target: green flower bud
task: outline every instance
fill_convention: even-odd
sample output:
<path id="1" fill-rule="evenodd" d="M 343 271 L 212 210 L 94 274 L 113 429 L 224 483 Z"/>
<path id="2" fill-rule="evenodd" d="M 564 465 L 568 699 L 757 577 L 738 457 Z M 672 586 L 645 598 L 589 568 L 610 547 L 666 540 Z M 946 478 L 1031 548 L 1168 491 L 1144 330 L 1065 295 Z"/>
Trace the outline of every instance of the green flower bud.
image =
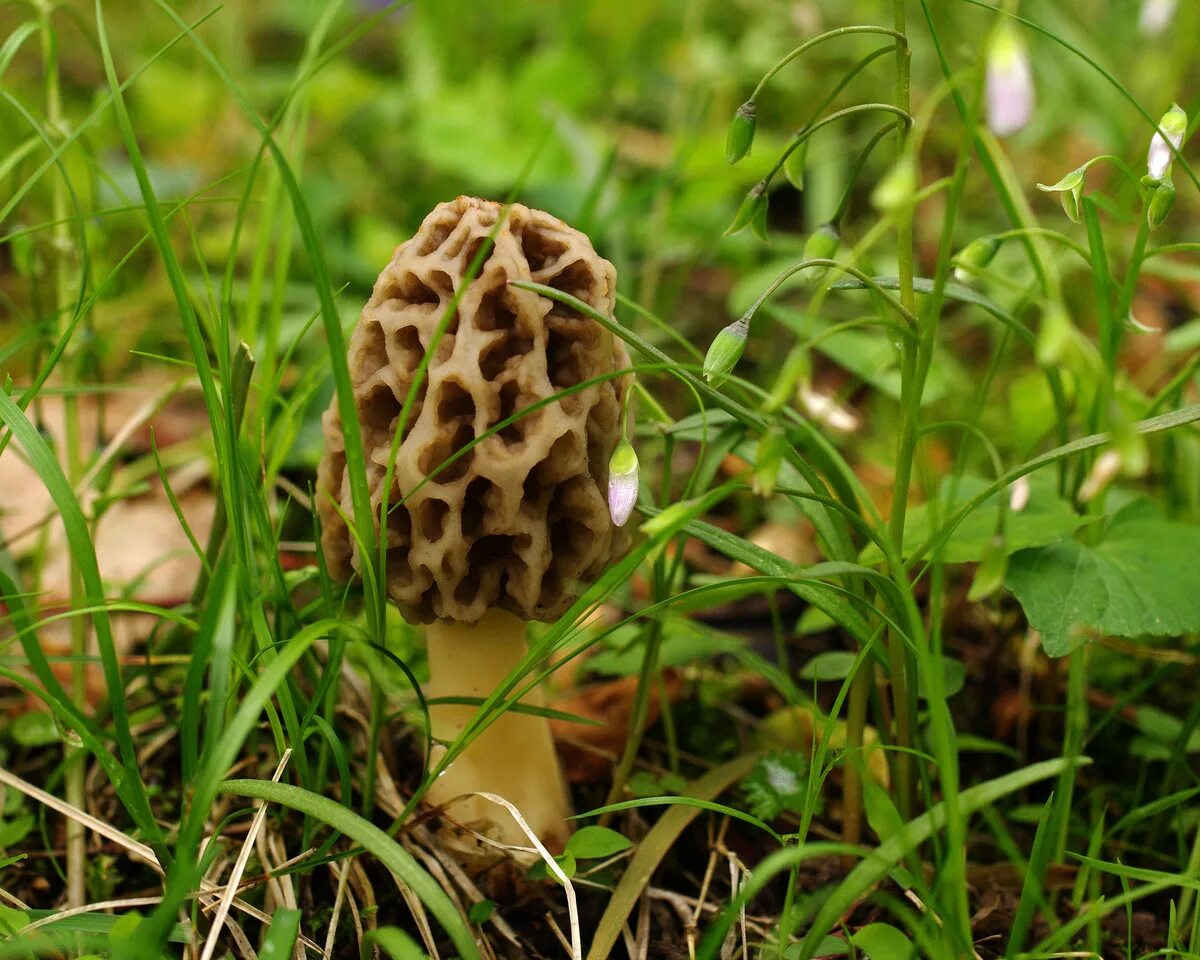
<path id="1" fill-rule="evenodd" d="M 774 491 L 787 447 L 787 441 L 782 432 L 771 429 L 762 436 L 756 448 L 754 477 L 752 486 L 755 492 L 765 497 L 771 496 Z"/>
<path id="2" fill-rule="evenodd" d="M 825 223 L 812 233 L 806 241 L 803 256 L 804 260 L 825 259 L 833 259 L 838 250 L 840 243 L 840 236 L 836 225 L 832 223 Z"/>
<path id="3" fill-rule="evenodd" d="M 765 243 L 769 241 L 767 230 L 767 223 L 769 203 L 765 192 L 762 201 L 756 208 L 753 216 L 750 222 L 750 228 L 753 235 L 757 238 Z"/>
<path id="4" fill-rule="evenodd" d="M 728 130 L 726 148 L 726 158 L 728 163 L 735 164 L 750 153 L 755 133 L 756 119 L 756 103 L 751 99 L 742 104 L 735 113 Z"/>
<path id="5" fill-rule="evenodd" d="M 1072 222 L 1079 223 L 1081 219 L 1080 206 L 1085 182 L 1086 164 L 1069 173 L 1054 185 L 1037 184 L 1037 189 L 1043 192 L 1056 192 L 1060 194 L 1060 201 L 1065 213 Z"/>
<path id="6" fill-rule="evenodd" d="M 896 162 L 878 183 L 870 196 L 874 207 L 884 213 L 896 211 L 911 202 L 919 184 L 915 165 L 911 157 L 905 156 Z"/>
<path id="7" fill-rule="evenodd" d="M 1036 360 L 1042 366 L 1053 366 L 1061 360 L 1074 336 L 1074 330 L 1071 320 L 1064 307 L 1058 303 L 1052 303 L 1044 312 L 1036 346 Z"/>
<path id="8" fill-rule="evenodd" d="M 743 316 L 721 330 L 713 340 L 706 355 L 702 369 L 704 380 L 716 389 L 724 383 L 744 352 L 749 328 L 749 317 Z"/>
<path id="9" fill-rule="evenodd" d="M 1001 245 L 1001 241 L 993 236 L 985 236 L 971 242 L 952 258 L 955 278 L 963 283 L 969 283 L 975 274 L 988 266 L 996 255 Z"/>
<path id="10" fill-rule="evenodd" d="M 807 154 L 808 141 L 804 141 L 786 154 L 783 166 L 783 172 L 790 183 L 799 191 L 803 191 Z"/>
<path id="11" fill-rule="evenodd" d="M 1176 196 L 1176 191 L 1170 179 L 1164 179 L 1155 187 L 1147 208 L 1147 217 L 1149 229 L 1154 230 L 1163 223 L 1173 207 Z"/>
<path id="12" fill-rule="evenodd" d="M 747 193 L 735 215 L 734 219 L 726 230 L 723 236 L 731 236 L 739 233 L 752 223 L 761 210 L 765 221 L 766 195 L 766 181 L 760 181 Z"/>

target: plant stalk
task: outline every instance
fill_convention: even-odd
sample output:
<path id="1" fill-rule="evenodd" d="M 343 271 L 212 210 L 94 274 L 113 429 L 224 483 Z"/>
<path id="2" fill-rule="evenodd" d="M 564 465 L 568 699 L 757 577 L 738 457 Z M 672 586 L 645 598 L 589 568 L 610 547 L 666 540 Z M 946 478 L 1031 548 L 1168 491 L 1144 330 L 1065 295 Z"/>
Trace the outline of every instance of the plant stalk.
<path id="1" fill-rule="evenodd" d="M 66 190 L 61 173 L 53 180 L 51 197 L 53 226 L 52 237 L 54 276 L 52 307 L 56 340 L 61 336 L 70 319 L 63 314 L 70 303 L 69 253 L 73 250 L 69 227 Z M 40 40 L 44 74 L 48 136 L 57 143 L 65 133 L 56 39 L 51 22 L 52 5 L 40 4 Z M 69 817 L 66 824 L 67 903 L 72 909 L 86 904 L 86 832 L 81 822 Z M 88 635 L 86 618 L 72 616 L 70 631 L 72 660 L 71 673 L 71 696 L 81 710 L 87 710 Z M 75 390 L 67 389 L 63 393 L 65 470 L 68 481 L 74 486 L 82 475 L 82 464 L 77 396 Z M 65 795 L 67 803 L 79 810 L 86 810 L 85 748 L 67 743 L 65 747 Z M 83 602 L 82 580 L 72 558 L 68 556 L 71 607 L 77 609 Z M 70 387 L 75 379 L 75 351 L 68 348 L 63 364 L 66 386 Z M 111 696 L 122 696 L 122 691 L 110 691 Z"/>
<path id="2" fill-rule="evenodd" d="M 919 410 L 922 392 L 919 357 L 920 344 L 908 337 L 901 340 L 901 408 L 891 512 L 888 533 L 902 558 L 906 513 L 919 428 Z M 888 632 L 888 657 L 895 716 L 895 739 L 898 746 L 909 749 L 913 743 L 913 711 L 909 688 L 909 660 L 902 637 L 895 629 Z M 910 203 L 896 213 L 897 253 L 900 304 L 911 314 L 915 314 L 913 208 Z M 915 788 L 911 753 L 900 751 L 894 755 L 897 807 L 903 819 L 912 817 L 915 801 Z M 896 73 L 895 106 L 906 114 L 911 111 L 910 45 L 898 40 L 896 44 Z M 905 0 L 893 0 L 894 28 L 898 35 L 906 34 Z M 908 126 L 898 125 L 896 131 L 896 160 L 902 163 L 907 147 Z M 892 573 L 897 576 L 906 575 L 902 569 Z"/>

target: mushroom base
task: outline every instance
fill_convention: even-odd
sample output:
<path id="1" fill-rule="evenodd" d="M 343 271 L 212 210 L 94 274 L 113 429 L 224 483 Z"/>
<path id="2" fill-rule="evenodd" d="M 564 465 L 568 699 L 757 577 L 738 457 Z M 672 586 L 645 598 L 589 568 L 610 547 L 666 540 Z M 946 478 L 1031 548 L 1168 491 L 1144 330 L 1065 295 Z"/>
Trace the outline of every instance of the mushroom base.
<path id="1" fill-rule="evenodd" d="M 446 806 L 446 818 L 505 844 L 527 847 L 532 844 L 507 809 L 481 797 L 462 795 L 480 792 L 496 794 L 513 804 L 542 843 L 553 853 L 561 852 L 571 832 L 565 818 L 571 814 L 569 800 L 547 718 L 508 711 L 492 721 L 429 788 L 425 801 L 436 806 Z M 433 623 L 426 630 L 430 680 L 427 691 L 428 698 L 458 697 L 487 698 L 526 654 L 525 622 L 503 610 L 490 610 L 475 625 Z M 479 710 L 477 706 L 447 705 L 430 706 L 431 733 L 436 741 L 453 742 Z M 495 859 L 499 852 L 464 833 L 449 838 L 453 846 L 472 859 Z M 538 688 L 521 700 L 524 705 L 543 706 L 542 692 Z M 435 764 L 446 750 L 435 745 L 431 759 Z"/>

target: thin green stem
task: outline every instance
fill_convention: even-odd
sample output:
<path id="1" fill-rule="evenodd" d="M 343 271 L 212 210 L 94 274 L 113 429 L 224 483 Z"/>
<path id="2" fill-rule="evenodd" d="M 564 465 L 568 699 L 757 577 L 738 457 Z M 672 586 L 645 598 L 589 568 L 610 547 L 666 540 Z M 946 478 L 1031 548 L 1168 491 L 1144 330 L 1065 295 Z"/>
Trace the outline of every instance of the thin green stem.
<path id="1" fill-rule="evenodd" d="M 71 301 L 69 259 L 72 250 L 65 185 L 62 171 L 52 182 L 52 246 L 54 257 L 54 292 L 50 313 L 56 320 L 54 325 L 56 340 L 71 319 L 65 313 Z M 58 69 L 57 43 L 51 19 L 52 4 L 39 4 L 41 49 L 43 64 L 48 134 L 52 141 L 61 140 L 65 129 Z M 66 829 L 67 899 L 69 907 L 77 908 L 86 903 L 86 835 L 83 824 L 68 818 Z M 72 659 L 71 674 L 71 694 L 76 706 L 84 710 L 87 705 L 87 626 L 84 618 L 72 618 L 70 630 Z M 66 477 L 73 486 L 78 483 L 82 470 L 77 395 L 69 388 L 63 395 Z M 66 744 L 65 801 L 77 809 L 86 809 L 85 749 Z M 82 582 L 73 560 L 68 556 L 70 597 L 73 608 L 83 604 Z M 69 349 L 63 368 L 65 384 L 70 387 L 75 380 L 76 354 Z M 112 691 L 113 697 L 122 695 L 120 691 Z"/>
<path id="2" fill-rule="evenodd" d="M 898 45 L 906 45 L 907 41 L 903 31 L 892 30 L 882 26 L 866 25 L 853 25 L 828 31 L 807 41 L 791 51 L 778 61 L 761 79 L 751 95 L 750 101 L 756 100 L 769 81 L 787 65 L 810 49 L 831 39 L 843 36 L 859 34 L 872 34 L 890 36 L 897 40 Z"/>
<path id="3" fill-rule="evenodd" d="M 903 557 L 903 540 L 913 461 L 920 429 L 919 412 L 922 391 L 919 379 L 919 344 L 906 337 L 901 343 L 901 407 L 891 513 L 887 532 L 898 553 Z M 912 756 L 907 751 L 913 744 L 913 705 L 909 694 L 908 659 L 902 638 L 897 631 L 888 631 L 888 657 L 896 725 L 895 741 L 903 749 L 895 753 L 897 807 L 904 821 L 912 817 L 915 801 Z M 913 205 L 907 204 L 895 214 L 900 305 L 908 316 L 915 315 L 915 258 L 913 232 Z M 909 115 L 911 103 L 910 49 L 907 42 L 896 44 L 896 71 L 895 105 L 903 115 Z M 894 30 L 903 37 L 906 29 L 905 0 L 893 0 Z M 907 149 L 908 126 L 902 125 L 896 129 L 896 160 L 903 163 Z M 893 571 L 894 576 L 903 576 L 903 569 Z"/>

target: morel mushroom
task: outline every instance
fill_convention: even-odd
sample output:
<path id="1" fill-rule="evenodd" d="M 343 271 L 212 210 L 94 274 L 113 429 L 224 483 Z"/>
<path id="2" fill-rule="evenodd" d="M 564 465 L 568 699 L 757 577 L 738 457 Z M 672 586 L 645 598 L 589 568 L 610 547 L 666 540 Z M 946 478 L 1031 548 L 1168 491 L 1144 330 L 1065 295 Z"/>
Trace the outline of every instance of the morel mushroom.
<path id="1" fill-rule="evenodd" d="M 380 275 L 350 341 L 348 360 L 376 520 L 393 439 L 404 398 L 444 312 L 500 216 L 506 217 L 476 278 L 470 283 L 432 358 L 399 446 L 389 504 L 386 527 L 387 591 L 407 620 L 428 624 L 429 698 L 488 696 L 525 654 L 526 620 L 554 621 L 628 544 L 628 536 L 613 524 L 606 503 L 609 459 L 622 434 L 623 377 L 604 380 L 529 412 L 446 464 L 446 460 L 513 414 L 580 382 L 629 367 L 625 346 L 599 323 L 557 302 L 509 284 L 518 280 L 541 282 L 572 294 L 606 316 L 613 312 L 615 269 L 595 252 L 587 237 L 545 212 L 462 197 L 436 208 Z M 566 838 L 569 801 L 546 718 L 510 710 L 490 724 L 431 787 L 427 799 L 439 805 L 472 791 L 493 792 L 512 802 L 547 846 L 560 849 Z M 326 449 L 318 474 L 323 549 L 332 574 L 347 579 L 362 563 L 340 514 L 352 516 L 341 424 L 336 399 L 324 417 Z M 483 799 L 454 803 L 448 815 L 505 843 L 528 843 L 510 814 Z M 432 736 L 440 742 L 452 742 L 478 710 L 475 706 L 437 705 L 430 710 Z M 524 703 L 539 704 L 541 695 L 529 694 Z"/>

